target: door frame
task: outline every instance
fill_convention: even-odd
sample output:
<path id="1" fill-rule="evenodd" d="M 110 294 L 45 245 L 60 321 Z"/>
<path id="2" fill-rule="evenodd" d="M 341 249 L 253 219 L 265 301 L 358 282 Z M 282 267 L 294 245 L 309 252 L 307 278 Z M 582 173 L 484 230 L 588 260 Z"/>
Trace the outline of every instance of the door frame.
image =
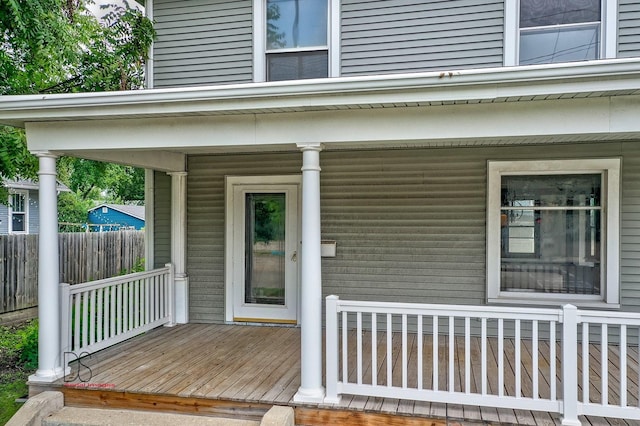
<path id="1" fill-rule="evenodd" d="M 225 253 L 225 307 L 225 322 L 234 323 L 234 316 L 236 289 L 234 282 L 235 267 L 238 260 L 235 255 L 236 243 L 234 232 L 237 220 L 244 221 L 244 215 L 239 215 L 235 213 L 236 195 L 236 188 L 244 186 L 250 186 L 267 190 L 280 185 L 295 185 L 297 189 L 297 200 L 296 211 L 297 221 L 295 225 L 297 232 L 296 251 L 299 259 L 301 230 L 301 175 L 270 175 L 266 176 L 225 176 Z M 264 323 L 293 323 L 298 324 L 300 316 L 300 262 L 297 262 L 296 278 L 296 317 L 295 322 L 289 320 L 265 319 Z"/>

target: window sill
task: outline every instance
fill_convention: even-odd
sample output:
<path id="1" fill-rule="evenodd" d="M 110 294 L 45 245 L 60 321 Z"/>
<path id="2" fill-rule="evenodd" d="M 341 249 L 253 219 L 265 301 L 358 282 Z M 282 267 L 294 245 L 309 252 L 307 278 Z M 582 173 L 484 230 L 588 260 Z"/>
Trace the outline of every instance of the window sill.
<path id="1" fill-rule="evenodd" d="M 532 305 L 546 307 L 559 307 L 566 304 L 570 304 L 580 308 L 608 310 L 619 310 L 622 306 L 618 303 L 607 303 L 603 301 L 591 300 L 574 300 L 554 298 L 542 298 L 535 300 L 525 299 L 523 294 L 521 295 L 510 295 L 510 297 L 504 296 L 497 298 L 489 298 L 487 301 L 488 304 L 513 305 Z M 528 293 L 529 296 L 536 294 L 534 293 Z"/>

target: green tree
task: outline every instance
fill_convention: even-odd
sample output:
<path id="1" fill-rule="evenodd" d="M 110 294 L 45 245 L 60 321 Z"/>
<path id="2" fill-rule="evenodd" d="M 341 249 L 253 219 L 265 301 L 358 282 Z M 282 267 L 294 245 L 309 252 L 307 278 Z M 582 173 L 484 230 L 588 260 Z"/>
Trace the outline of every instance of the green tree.
<path id="1" fill-rule="evenodd" d="M 112 5 L 106 7 L 103 23 L 89 13 L 84 0 L 0 0 L 0 95 L 88 92 L 138 89 L 144 86 L 144 66 L 150 45 L 155 35 L 151 21 L 134 8 Z M 116 182 L 115 196 L 129 197 L 134 190 L 129 189 L 127 184 L 140 183 L 136 179 L 143 171 L 133 172 L 121 166 L 111 167 L 86 160 L 73 160 L 76 164 L 71 168 L 66 160 L 61 160 L 66 171 L 73 172 L 66 177 L 73 182 L 81 201 L 86 201 L 105 189 L 105 182 Z M 36 178 L 37 160 L 27 151 L 24 130 L 0 125 L 0 179 Z"/>

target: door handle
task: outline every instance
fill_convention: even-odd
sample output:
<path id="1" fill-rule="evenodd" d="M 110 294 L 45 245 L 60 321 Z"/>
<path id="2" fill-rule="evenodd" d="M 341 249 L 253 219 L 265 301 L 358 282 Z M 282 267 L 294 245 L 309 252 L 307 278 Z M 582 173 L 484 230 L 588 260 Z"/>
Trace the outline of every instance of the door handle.
<path id="1" fill-rule="evenodd" d="M 294 251 L 291 257 L 291 261 L 296 262 L 297 262 L 297 251 Z"/>

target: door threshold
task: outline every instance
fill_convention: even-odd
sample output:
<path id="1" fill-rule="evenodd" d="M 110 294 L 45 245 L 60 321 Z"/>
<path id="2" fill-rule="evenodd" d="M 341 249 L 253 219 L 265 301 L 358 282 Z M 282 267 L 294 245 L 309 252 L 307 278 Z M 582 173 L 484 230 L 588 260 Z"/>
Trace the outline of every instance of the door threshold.
<path id="1" fill-rule="evenodd" d="M 250 318 L 240 317 L 234 317 L 232 322 L 242 323 L 265 324 L 272 324 L 293 325 L 297 325 L 297 320 L 277 319 Z"/>

